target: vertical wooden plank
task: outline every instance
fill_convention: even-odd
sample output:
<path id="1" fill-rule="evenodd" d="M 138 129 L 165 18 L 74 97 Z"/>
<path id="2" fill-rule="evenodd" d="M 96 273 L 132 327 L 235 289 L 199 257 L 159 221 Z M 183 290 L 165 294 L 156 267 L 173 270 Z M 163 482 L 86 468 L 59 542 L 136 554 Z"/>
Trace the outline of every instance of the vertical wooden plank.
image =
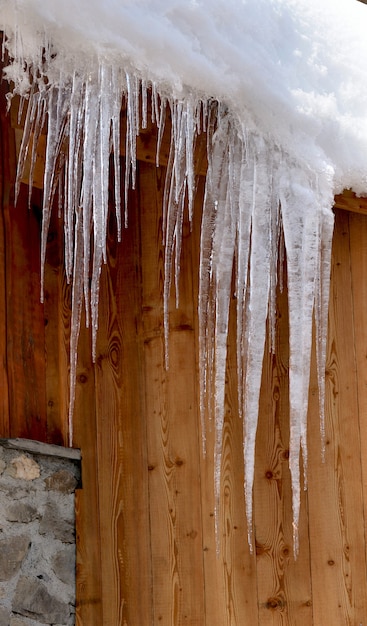
<path id="1" fill-rule="evenodd" d="M 194 355 L 191 343 L 190 331 L 175 331 L 170 341 L 170 373 L 164 371 L 162 337 L 146 341 L 147 399 L 149 403 L 147 410 L 150 478 L 149 482 L 154 604 L 154 624 L 160 623 L 169 625 L 188 624 L 198 626 L 202 624 L 204 613 L 201 511 L 200 506 L 200 475 L 198 467 L 198 452 L 196 413 L 193 401 L 193 384 L 192 367 Z"/>
<path id="2" fill-rule="evenodd" d="M 40 226 L 41 208 L 35 205 L 28 211 L 28 191 L 22 184 L 17 206 L 10 206 L 5 212 L 6 238 L 7 332 L 8 336 L 7 353 L 9 389 L 9 403 L 11 419 L 10 433 L 12 437 L 18 436 L 43 441 L 47 440 L 45 372 L 45 355 L 44 312 L 40 300 Z"/>
<path id="3" fill-rule="evenodd" d="M 99 489 L 100 531 L 102 540 L 101 565 L 103 600 L 103 626 L 129 626 L 151 624 L 151 582 L 148 493 L 148 465 L 146 451 L 146 431 L 144 407 L 144 387 L 141 364 L 141 349 L 137 336 L 140 314 L 140 281 L 138 225 L 139 209 L 135 202 L 137 194 L 131 194 L 129 210 L 129 228 L 124 231 L 121 244 L 116 244 L 116 226 L 111 218 L 111 229 L 108 249 L 109 263 L 102 271 L 99 309 L 100 319 L 98 336 L 96 370 L 97 442 L 97 454 Z"/>
<path id="4" fill-rule="evenodd" d="M 254 495 L 254 514 L 257 560 L 257 580 L 260 624 L 265 626 L 275 625 L 304 626 L 313 624 L 312 613 L 307 504 L 305 495 L 302 491 L 299 533 L 300 543 L 300 551 L 296 562 L 293 557 L 291 482 L 288 462 L 289 452 L 289 383 L 288 374 L 289 352 L 288 306 L 286 290 L 277 297 L 276 350 L 274 355 L 269 352 L 268 345 L 265 351 L 259 413 L 256 453 Z"/>
<path id="5" fill-rule="evenodd" d="M 9 414 L 9 426 L 3 425 L 11 437 L 21 436 L 46 441 L 46 418 L 44 314 L 40 299 L 39 279 L 40 273 L 40 230 L 41 208 L 35 204 L 28 211 L 28 190 L 22 185 L 16 207 L 14 204 L 14 188 L 16 168 L 16 155 L 14 131 L 10 126 L 10 117 L 5 117 L 5 95 L 8 90 L 6 82 L 2 81 L 0 89 L 0 115 L 3 186 L 2 191 L 2 224 L 4 228 L 1 239 L 3 250 L 5 249 L 5 273 L 2 266 L 3 277 L 2 282 L 6 299 L 6 313 L 2 304 L 2 317 L 6 331 L 6 348 L 7 380 L 3 373 L 5 368 L 1 367 L 1 381 L 4 385 L 3 404 L 3 414 Z M 2 352 L 2 362 L 4 363 L 4 352 Z"/>
<path id="6" fill-rule="evenodd" d="M 46 390 L 47 441 L 60 445 L 69 445 L 68 426 L 69 376 L 68 377 L 70 326 L 70 315 L 71 289 L 66 283 L 64 268 L 63 241 L 63 225 L 62 220 L 58 218 L 57 211 L 53 210 L 51 218 L 47 242 L 46 259 L 44 270 L 44 303 L 45 327 Z"/>
<path id="7" fill-rule="evenodd" d="M 245 509 L 243 461 L 243 421 L 239 419 L 237 379 L 236 336 L 236 300 L 233 295 L 231 302 L 230 314 L 225 396 L 225 416 L 223 433 L 221 491 L 219 523 L 219 534 L 221 541 L 221 552 L 217 561 L 217 565 L 223 578 L 225 595 L 222 600 L 225 613 L 225 619 L 223 623 L 229 626 L 251 626 L 257 624 L 259 618 L 257 602 L 257 591 L 256 587 L 257 565 L 255 555 L 250 553 L 247 537 L 247 525 Z M 208 589 L 207 598 L 210 599 L 212 590 Z"/>
<path id="8" fill-rule="evenodd" d="M 348 215 L 337 213 L 334 237 L 330 304 L 329 315 L 329 330 L 326 389 L 326 463 L 322 464 L 320 455 L 317 394 L 310 394 L 309 461 L 309 483 L 308 496 L 314 617 L 315 624 L 332 624 L 336 626 L 348 624 L 364 624 L 367 613 L 366 561 L 364 548 L 364 532 L 362 486 L 361 449 L 359 435 L 356 369 L 353 323 L 353 310 L 351 278 Z M 316 388 L 315 373 L 310 387 Z"/>
<path id="9" fill-rule="evenodd" d="M 15 145 L 9 119 L 6 115 L 6 103 L 5 94 L 7 90 L 7 83 L 3 80 L 0 85 L 0 201 L 1 205 L 0 222 L 0 388 L 1 392 L 0 397 L 0 437 L 9 437 L 10 432 L 9 411 L 8 377 L 7 364 L 7 310 L 6 301 L 7 297 L 6 290 L 6 244 L 4 215 L 12 201 L 11 201 L 15 167 Z M 0 62 L 0 72 L 2 72 L 2 65 Z M 0 44 L 3 38 L 0 35 Z"/>
<path id="10" fill-rule="evenodd" d="M 207 449 L 206 456 L 202 460 L 201 474 L 202 492 L 205 578 L 205 607 L 206 625 L 253 626 L 258 624 L 258 615 L 256 577 L 256 558 L 250 551 L 247 539 L 247 527 L 245 509 L 243 459 L 243 422 L 239 417 L 237 385 L 236 336 L 236 301 L 233 296 L 230 306 L 228 348 L 225 388 L 225 410 L 223 432 L 220 504 L 218 514 L 218 530 L 219 550 L 218 554 L 214 520 L 215 501 L 214 496 L 214 443 L 215 431 L 213 423 L 206 433 Z"/>
<path id="11" fill-rule="evenodd" d="M 358 395 L 359 435 L 361 450 L 363 504 L 365 533 L 365 551 L 367 539 L 367 216 L 349 213 L 349 218 L 352 289 L 353 309 L 354 313 L 353 317 Z"/>
<path id="12" fill-rule="evenodd" d="M 99 477 L 98 470 L 97 441 L 98 436 L 96 418 L 94 368 L 91 358 L 91 351 L 90 332 L 85 329 L 83 318 L 80 335 L 78 350 L 78 360 L 76 378 L 76 393 L 74 415 L 74 446 L 81 448 L 82 458 L 82 489 L 76 491 L 76 510 L 77 564 L 76 587 L 76 626 L 97 626 L 104 625 L 103 612 L 101 553 L 104 543 L 108 538 L 102 537 L 100 529 Z"/>
<path id="13" fill-rule="evenodd" d="M 196 380 L 194 319 L 191 275 L 192 271 L 189 227 L 185 223 L 182 254 L 179 310 L 171 298 L 169 345 L 169 370 L 165 371 L 163 329 L 163 275 L 161 215 L 163 172 L 148 164 L 140 164 L 140 198 L 141 210 L 143 329 L 145 352 L 146 415 L 148 443 L 149 484 L 154 614 L 153 624 L 181 625 L 186 624 L 201 626 L 204 621 L 204 591 L 200 477 L 200 463 L 198 426 L 199 422 Z"/>

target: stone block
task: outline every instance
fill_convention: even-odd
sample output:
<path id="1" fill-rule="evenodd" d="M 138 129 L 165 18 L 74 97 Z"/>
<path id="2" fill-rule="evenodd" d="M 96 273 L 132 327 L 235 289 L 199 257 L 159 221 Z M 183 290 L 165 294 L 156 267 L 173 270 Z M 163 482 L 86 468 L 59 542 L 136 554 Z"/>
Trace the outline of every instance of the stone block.
<path id="1" fill-rule="evenodd" d="M 24 523 L 28 523 L 32 521 L 37 518 L 38 514 L 37 509 L 26 503 L 21 502 L 17 502 L 9 507 L 6 512 L 6 518 L 8 521 Z"/>
<path id="2" fill-rule="evenodd" d="M 40 523 L 39 529 L 40 535 L 47 535 L 66 543 L 74 543 L 75 537 L 74 518 L 67 518 L 65 514 L 53 503 L 49 502 L 46 505 L 43 517 Z"/>
<path id="3" fill-rule="evenodd" d="M 22 454 L 17 457 L 12 459 L 7 469 L 7 473 L 14 478 L 19 479 L 30 481 L 39 478 L 40 474 L 40 469 L 39 465 L 35 460 L 28 456 Z"/>
<path id="4" fill-rule="evenodd" d="M 0 626 L 9 626 L 10 618 L 10 611 L 4 607 L 0 606 Z"/>
<path id="5" fill-rule="evenodd" d="M 52 560 L 52 568 L 56 576 L 63 582 L 68 585 L 71 585 L 75 579 L 75 547 L 72 545 L 66 547 L 62 550 L 55 554 Z"/>
<path id="6" fill-rule="evenodd" d="M 45 479 L 47 489 L 52 490 L 58 491 L 65 494 L 70 494 L 74 492 L 78 482 L 74 475 L 70 471 L 64 470 L 59 470 L 51 475 L 51 476 Z"/>
<path id="7" fill-rule="evenodd" d="M 23 536 L 15 536 L 0 540 L 0 581 L 5 581 L 11 579 L 19 570 L 26 556 L 31 542 L 30 541 L 29 537 Z"/>
<path id="8" fill-rule="evenodd" d="M 68 604 L 51 595 L 43 584 L 39 580 L 35 580 L 27 577 L 20 577 L 15 592 L 12 609 L 16 613 L 39 621 L 43 624 L 56 624 L 65 625 L 70 622 L 70 608 Z"/>

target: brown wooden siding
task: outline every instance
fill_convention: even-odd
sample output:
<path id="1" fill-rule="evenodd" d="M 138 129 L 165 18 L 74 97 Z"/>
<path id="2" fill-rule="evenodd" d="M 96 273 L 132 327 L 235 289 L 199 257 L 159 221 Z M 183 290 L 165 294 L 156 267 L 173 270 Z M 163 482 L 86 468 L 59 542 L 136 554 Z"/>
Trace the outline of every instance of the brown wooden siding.
<path id="1" fill-rule="evenodd" d="M 242 425 L 237 408 L 235 336 L 235 300 L 231 312 L 227 376 L 220 518 L 221 553 L 216 555 L 214 523 L 212 432 L 208 433 L 208 457 L 202 458 L 198 409 L 197 312 L 200 199 L 204 190 L 199 187 L 193 230 L 185 223 L 180 290 L 180 307 L 176 311 L 172 297 L 169 340 L 170 368 L 165 371 L 163 336 L 163 253 L 161 241 L 161 209 L 164 173 L 147 159 L 139 161 L 137 191 L 130 194 L 129 225 L 119 246 L 116 242 L 114 221 L 111 217 L 108 246 L 109 264 L 103 268 L 100 298 L 100 321 L 96 365 L 91 364 L 90 334 L 83 327 L 79 343 L 75 415 L 75 445 L 82 449 L 83 488 L 77 493 L 77 626 L 346 626 L 367 626 L 366 522 L 367 501 L 367 216 L 337 210 L 333 252 L 326 393 L 326 463 L 321 462 L 316 375 L 313 365 L 310 389 L 309 434 L 309 488 L 302 496 L 299 558 L 293 561 L 290 475 L 288 467 L 288 328 L 286 292 L 278 294 L 277 354 L 266 353 L 263 372 L 254 493 L 255 554 L 249 554 L 243 496 Z M 61 223 L 55 212 L 50 228 L 45 273 L 45 304 L 39 302 L 39 247 L 41 191 L 34 191 L 30 211 L 27 207 L 28 188 L 22 185 L 18 206 L 14 207 L 15 138 L 1 93 L 0 190 L 2 208 L 0 226 L 0 436 L 27 437 L 62 444 L 67 444 L 68 346 L 70 331 L 70 290 L 62 268 L 63 242 Z"/>

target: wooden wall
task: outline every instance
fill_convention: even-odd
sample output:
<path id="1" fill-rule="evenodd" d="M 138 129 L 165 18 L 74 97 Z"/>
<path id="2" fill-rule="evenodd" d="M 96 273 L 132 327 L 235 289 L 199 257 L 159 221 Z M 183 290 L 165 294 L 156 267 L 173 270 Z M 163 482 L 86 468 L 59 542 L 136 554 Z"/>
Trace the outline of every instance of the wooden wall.
<path id="1" fill-rule="evenodd" d="M 267 354 L 264 364 L 257 449 L 254 496 L 255 554 L 250 554 L 246 538 L 241 449 L 242 423 L 238 417 L 235 375 L 234 306 L 232 310 L 228 360 L 220 519 L 221 552 L 218 557 L 215 550 L 212 454 L 202 459 L 198 409 L 197 282 L 200 188 L 193 232 L 185 224 L 179 309 L 171 306 L 170 369 L 165 372 L 162 317 L 163 259 L 160 212 L 164 172 L 148 162 L 139 161 L 137 192 L 130 194 L 129 227 L 120 246 L 116 244 L 114 219 L 110 219 L 109 262 L 102 274 L 97 361 L 91 364 L 90 334 L 83 329 L 80 337 L 75 410 L 75 445 L 82 449 L 83 488 L 77 493 L 77 626 L 367 626 L 366 520 L 367 503 L 367 216 L 337 209 L 333 253 L 327 373 L 326 463 L 321 462 L 316 378 L 314 365 L 310 389 L 309 434 L 309 487 L 302 499 L 299 558 L 293 560 L 291 497 L 288 463 L 288 344 L 287 293 L 278 294 L 277 355 Z M 45 281 L 45 305 L 39 303 L 39 235 L 41 215 L 41 190 L 33 190 L 31 211 L 27 207 L 28 187 L 22 185 L 18 206 L 14 207 L 15 141 L 1 93 L 0 180 L 1 205 L 0 226 L 0 437 L 28 437 L 61 444 L 67 443 L 68 347 L 70 328 L 70 293 L 62 267 L 62 229 L 55 212 L 49 235 Z M 209 432 L 208 451 L 213 436 Z"/>

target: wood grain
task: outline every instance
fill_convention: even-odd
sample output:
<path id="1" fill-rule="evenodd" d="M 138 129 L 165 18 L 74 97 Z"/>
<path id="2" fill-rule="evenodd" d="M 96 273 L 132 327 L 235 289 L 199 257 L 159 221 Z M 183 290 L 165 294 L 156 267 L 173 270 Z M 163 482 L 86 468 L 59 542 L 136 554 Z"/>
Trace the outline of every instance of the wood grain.
<path id="1" fill-rule="evenodd" d="M 141 624 L 150 624 L 152 611 L 148 489 L 148 467 L 146 447 L 146 418 L 144 410 L 144 385 L 141 362 L 141 348 L 137 335 L 140 311 L 139 231 L 136 224 L 139 212 L 136 194 L 131 193 L 129 229 L 124 231 L 121 244 L 116 244 L 116 225 L 111 217 L 108 249 L 109 265 L 103 268 L 100 297 L 100 322 L 97 347 L 96 376 L 97 438 L 97 457 L 98 461 L 100 522 L 103 541 L 102 561 L 103 617 L 105 626 Z"/>
<path id="2" fill-rule="evenodd" d="M 63 224 L 56 211 L 52 212 L 49 231 L 47 239 L 46 258 L 44 270 L 44 304 L 45 328 L 46 391 L 47 440 L 65 446 L 69 445 L 68 420 L 69 381 L 68 377 L 71 303 L 70 288 L 66 282 L 64 267 L 63 238 Z"/>
<path id="3" fill-rule="evenodd" d="M 334 209 L 341 209 L 349 211 L 353 213 L 362 214 L 367 215 L 367 197 L 358 197 L 355 193 L 350 190 L 344 190 L 342 194 L 335 196 L 335 200 Z"/>
<path id="4" fill-rule="evenodd" d="M 289 448 L 289 349 L 288 304 L 286 291 L 278 293 L 277 302 L 276 335 L 276 352 L 272 355 L 267 345 L 264 357 L 256 452 L 254 495 L 254 514 L 257 561 L 257 583 L 259 610 L 259 624 L 266 626 L 275 625 L 304 626 L 313 624 L 312 611 L 312 598 L 308 542 L 308 521 L 305 492 L 301 490 L 301 507 L 299 529 L 300 551 L 296 561 L 293 557 L 291 482 L 288 464 Z"/>
<path id="5" fill-rule="evenodd" d="M 103 607 L 101 553 L 104 543 L 100 528 L 101 524 L 100 518 L 102 513 L 99 501 L 99 482 L 97 448 L 97 423 L 95 397 L 94 367 L 91 360 L 91 353 L 90 334 L 82 324 L 79 341 L 76 383 L 76 393 L 74 415 L 74 445 L 80 448 L 82 453 L 82 489 L 76 491 L 76 521 L 77 553 L 76 588 L 76 626 L 99 626 L 104 623 Z"/>
<path id="6" fill-rule="evenodd" d="M 318 407 L 317 395 L 310 394 L 310 421 L 309 438 L 310 444 L 308 501 L 314 620 L 315 624 L 332 624 L 336 626 L 348 624 L 363 624 L 367 614 L 366 569 L 365 551 L 360 549 L 364 542 L 364 534 L 361 455 L 358 413 L 358 394 L 354 343 L 353 310 L 350 258 L 348 213 L 339 212 L 337 216 L 334 239 L 329 317 L 329 331 L 326 382 L 326 462 L 322 464 L 319 444 Z M 310 386 L 316 387 L 315 376 Z"/>
<path id="7" fill-rule="evenodd" d="M 7 364 L 7 337 L 6 270 L 6 237 L 5 220 L 4 216 L 12 202 L 13 181 L 15 164 L 15 154 L 14 135 L 10 125 L 9 120 L 5 113 L 5 95 L 7 88 L 6 82 L 2 81 L 0 85 L 0 96 L 1 100 L 0 109 L 0 201 L 1 205 L 0 220 L 0 337 L 0 388 L 1 392 L 0 401 L 0 432 L 2 437 L 9 437 L 10 433 L 9 408 L 9 394 Z"/>
<path id="8" fill-rule="evenodd" d="M 202 625 L 204 617 L 204 601 L 202 531 L 200 499 L 200 469 L 197 392 L 195 381 L 195 340 L 193 324 L 194 311 L 193 307 L 191 273 L 191 260 L 189 228 L 186 223 L 181 266 L 185 267 L 180 284 L 180 306 L 176 310 L 172 296 L 170 312 L 169 353 L 169 370 L 165 370 L 163 320 L 163 262 L 161 213 L 162 191 L 160 174 L 153 165 L 140 164 L 141 245 L 142 249 L 142 329 L 144 344 L 146 419 L 148 450 L 150 518 L 151 530 L 152 572 L 154 624 L 183 624 Z"/>
<path id="9" fill-rule="evenodd" d="M 352 300 L 353 304 L 353 323 L 358 396 L 359 433 L 356 427 L 356 437 L 360 442 L 360 447 L 362 474 L 363 508 L 365 532 L 365 552 L 366 550 L 367 528 L 367 409 L 367 289 L 367 217 L 360 215 L 349 214 L 349 220 Z"/>

